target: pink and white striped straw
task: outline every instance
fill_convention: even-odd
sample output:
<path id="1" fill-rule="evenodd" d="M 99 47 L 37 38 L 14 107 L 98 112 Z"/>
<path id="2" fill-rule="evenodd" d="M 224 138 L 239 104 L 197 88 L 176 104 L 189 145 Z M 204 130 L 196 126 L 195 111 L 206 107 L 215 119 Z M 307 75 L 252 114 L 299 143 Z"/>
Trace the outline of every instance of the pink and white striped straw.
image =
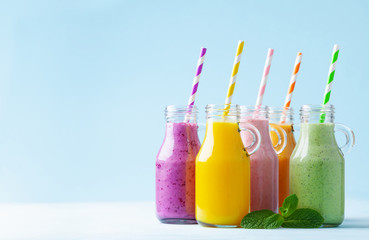
<path id="1" fill-rule="evenodd" d="M 273 53 L 274 55 L 274 50 L 270 48 L 269 50 L 268 48 L 268 54 L 266 60 L 262 77 L 258 95 L 256 103 L 256 106 L 261 106 L 265 90 L 268 77 L 270 69 L 272 59 Z"/>
<path id="2" fill-rule="evenodd" d="M 200 54 L 200 56 L 197 63 L 196 73 L 194 78 L 193 81 L 192 90 L 191 94 L 189 98 L 188 105 L 188 111 L 185 116 L 185 121 L 188 122 L 189 122 L 190 118 L 190 115 L 192 111 L 192 106 L 193 106 L 195 102 L 195 98 L 197 91 L 199 83 L 200 77 L 202 70 L 204 62 L 204 60 L 207 48 L 202 48 Z"/>

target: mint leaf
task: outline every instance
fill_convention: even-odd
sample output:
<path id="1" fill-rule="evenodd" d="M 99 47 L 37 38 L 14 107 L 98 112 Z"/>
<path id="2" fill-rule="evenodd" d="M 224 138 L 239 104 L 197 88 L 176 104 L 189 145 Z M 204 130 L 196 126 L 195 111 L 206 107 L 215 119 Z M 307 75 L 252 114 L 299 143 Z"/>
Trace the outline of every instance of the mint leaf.
<path id="1" fill-rule="evenodd" d="M 298 204 L 298 199 L 296 195 L 296 193 L 285 198 L 284 202 L 283 203 L 281 208 L 279 209 L 283 217 L 287 217 L 291 215 L 297 208 Z"/>
<path id="2" fill-rule="evenodd" d="M 281 227 L 281 226 L 284 222 L 284 218 L 281 215 L 277 214 L 273 214 L 265 220 L 264 228 L 267 229 L 273 229 Z"/>
<path id="3" fill-rule="evenodd" d="M 248 214 L 242 219 L 241 223 L 241 227 L 249 229 L 270 229 L 279 227 L 283 222 L 283 218 L 279 215 L 270 210 L 258 210 L 260 211 L 255 211 Z M 281 221 L 280 216 L 282 219 L 282 223 L 280 223 Z"/>
<path id="4" fill-rule="evenodd" d="M 296 210 L 289 216 L 284 219 L 284 224 L 283 222 L 282 227 L 287 228 L 316 228 L 320 227 L 323 223 L 324 219 L 321 215 L 321 214 L 316 211 L 312 209 L 306 208 L 302 208 Z"/>

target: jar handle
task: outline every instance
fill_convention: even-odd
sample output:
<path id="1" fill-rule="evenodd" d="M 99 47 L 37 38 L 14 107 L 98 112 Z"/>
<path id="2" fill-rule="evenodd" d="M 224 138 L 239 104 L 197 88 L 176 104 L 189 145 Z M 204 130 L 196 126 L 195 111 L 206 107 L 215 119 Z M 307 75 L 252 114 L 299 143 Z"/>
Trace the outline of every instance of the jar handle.
<path id="1" fill-rule="evenodd" d="M 345 153 L 345 154 L 350 152 L 355 144 L 355 135 L 352 129 L 343 124 L 337 123 L 335 123 L 335 129 L 336 131 L 344 133 L 344 134 L 346 138 L 346 142 L 344 145 L 340 146 L 339 146 L 342 152 Z"/>
<path id="2" fill-rule="evenodd" d="M 280 154 L 285 148 L 287 144 L 287 136 L 286 131 L 281 127 L 276 125 L 274 126 L 270 126 L 270 132 L 275 132 L 278 138 L 278 140 L 277 144 L 273 146 L 277 154 Z M 280 133 L 281 131 L 282 135 Z M 277 150 L 278 149 L 280 150 Z"/>
<path id="3" fill-rule="evenodd" d="M 251 155 L 253 154 L 259 149 L 261 141 L 261 136 L 259 131 L 256 127 L 251 124 L 247 123 L 241 123 L 245 126 L 247 127 L 243 128 L 240 128 L 241 131 L 247 131 L 252 135 L 253 139 L 252 143 L 248 146 L 247 147 L 245 146 L 246 149 L 250 149 L 251 148 L 256 144 L 256 145 L 252 151 L 248 152 L 249 155 Z"/>

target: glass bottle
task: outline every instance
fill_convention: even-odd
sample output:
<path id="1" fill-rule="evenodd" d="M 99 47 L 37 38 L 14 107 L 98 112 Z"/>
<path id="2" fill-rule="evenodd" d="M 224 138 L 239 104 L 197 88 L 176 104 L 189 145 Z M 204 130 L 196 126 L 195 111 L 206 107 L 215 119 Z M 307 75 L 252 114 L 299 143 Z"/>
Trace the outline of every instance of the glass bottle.
<path id="1" fill-rule="evenodd" d="M 279 140 L 277 132 L 272 131 L 270 132 L 273 146 L 278 153 L 279 165 L 279 207 L 281 207 L 284 200 L 290 194 L 289 187 L 289 171 L 290 157 L 295 147 L 296 143 L 293 132 L 293 109 L 284 107 L 269 107 L 270 126 L 274 128 L 281 127 L 286 133 L 286 147 L 281 152 L 281 144 L 279 144 Z"/>
<path id="2" fill-rule="evenodd" d="M 278 213 L 278 167 L 279 163 L 277 154 L 273 147 L 270 136 L 269 123 L 269 109 L 265 106 L 241 106 L 241 116 L 240 125 L 242 128 L 244 124 L 251 124 L 259 130 L 262 139 L 259 150 L 250 157 L 251 162 L 251 211 L 255 211 L 259 210 L 268 209 Z M 282 136 L 278 134 L 280 143 L 282 147 L 280 151 L 283 151 L 286 143 L 286 134 L 284 130 L 277 125 L 273 130 L 277 133 L 281 132 Z M 246 132 L 241 133 L 242 139 L 246 147 L 253 140 L 252 136 Z"/>
<path id="3" fill-rule="evenodd" d="M 255 149 L 251 154 L 257 150 L 259 145 L 260 135 L 256 128 L 247 123 L 244 127 L 246 129 L 240 129 L 238 124 L 240 115 L 240 109 L 238 105 L 207 105 L 206 109 L 207 117 L 205 138 L 196 159 L 196 218 L 199 224 L 204 226 L 219 227 L 236 227 L 240 226 L 241 221 L 244 216 L 249 213 L 250 199 L 250 164 L 249 155 L 241 140 L 240 131 L 247 130 L 251 132 L 256 140 L 254 141 Z"/>
<path id="4" fill-rule="evenodd" d="M 300 112 L 301 125 L 300 128 L 300 137 L 290 159 L 290 192 L 297 195 L 299 199 L 299 207 L 302 208 L 306 207 L 311 208 L 319 212 L 324 217 L 324 226 L 337 226 L 341 224 L 344 218 L 344 158 L 342 150 L 350 150 L 354 143 L 354 135 L 351 129 L 341 124 L 334 124 L 334 109 L 333 105 L 302 105 Z M 344 133 L 346 137 L 346 144 L 340 148 L 337 144 L 335 136 L 335 131 L 340 131 Z"/>
<path id="5" fill-rule="evenodd" d="M 197 132 L 198 126 L 196 122 L 197 112 L 196 106 L 180 106 L 172 105 L 166 107 L 165 113 L 166 121 L 166 128 L 164 140 L 156 158 L 156 211 L 158 219 L 163 223 L 184 224 L 193 224 L 197 223 L 195 219 L 195 159 L 200 147 L 200 143 Z"/>

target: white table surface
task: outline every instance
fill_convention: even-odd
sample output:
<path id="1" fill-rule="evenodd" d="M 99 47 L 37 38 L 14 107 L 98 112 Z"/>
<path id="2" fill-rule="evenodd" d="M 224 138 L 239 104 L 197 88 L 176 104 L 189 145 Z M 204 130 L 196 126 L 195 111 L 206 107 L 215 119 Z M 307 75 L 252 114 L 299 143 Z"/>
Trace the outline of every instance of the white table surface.
<path id="1" fill-rule="evenodd" d="M 249 230 L 243 229 L 223 229 L 207 228 L 196 225 L 174 225 L 162 224 L 157 221 L 154 212 L 154 202 L 93 203 L 65 203 L 43 204 L 0 204 L 0 239 L 46 239 L 50 240 L 59 239 L 173 239 L 234 239 L 251 240 L 256 239 L 260 240 L 269 239 L 342 239 L 369 239 L 369 201 L 357 200 L 346 200 L 346 215 L 344 223 L 340 227 L 334 228 L 306 229 Z"/>

